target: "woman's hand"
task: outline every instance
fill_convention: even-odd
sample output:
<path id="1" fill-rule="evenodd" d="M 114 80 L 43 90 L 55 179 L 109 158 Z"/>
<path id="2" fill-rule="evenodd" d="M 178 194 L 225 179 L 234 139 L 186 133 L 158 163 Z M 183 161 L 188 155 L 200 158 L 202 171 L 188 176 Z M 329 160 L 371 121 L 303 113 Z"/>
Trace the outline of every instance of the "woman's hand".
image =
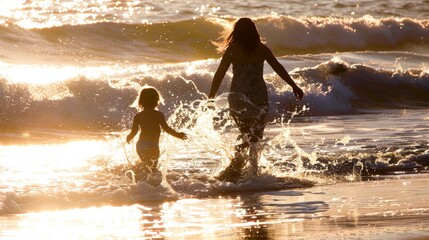
<path id="1" fill-rule="evenodd" d="M 293 88 L 293 90 L 295 97 L 299 100 L 301 100 L 303 98 L 304 94 L 302 90 L 302 89 L 297 86 Z"/>

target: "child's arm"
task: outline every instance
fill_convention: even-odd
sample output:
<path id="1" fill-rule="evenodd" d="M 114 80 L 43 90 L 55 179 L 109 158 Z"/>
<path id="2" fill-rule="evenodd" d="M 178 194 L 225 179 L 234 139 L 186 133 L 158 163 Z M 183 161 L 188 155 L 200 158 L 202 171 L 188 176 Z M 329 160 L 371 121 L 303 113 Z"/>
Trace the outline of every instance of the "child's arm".
<path id="1" fill-rule="evenodd" d="M 127 143 L 131 143 L 130 142 L 138 132 L 139 128 L 138 124 L 135 118 L 137 117 L 134 117 L 133 122 L 132 128 L 130 133 L 128 134 L 126 139 Z"/>
<path id="2" fill-rule="evenodd" d="M 182 139 L 187 139 L 187 135 L 186 134 L 182 132 L 178 132 L 173 129 L 169 126 L 168 125 L 165 119 L 165 117 L 161 112 L 160 114 L 160 124 L 164 131 L 173 136 Z"/>

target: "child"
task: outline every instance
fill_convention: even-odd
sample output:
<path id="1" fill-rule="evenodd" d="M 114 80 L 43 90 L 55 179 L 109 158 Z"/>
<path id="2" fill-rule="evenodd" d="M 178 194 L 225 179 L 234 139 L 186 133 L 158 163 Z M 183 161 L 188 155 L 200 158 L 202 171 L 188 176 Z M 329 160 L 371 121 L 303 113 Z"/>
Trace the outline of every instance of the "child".
<path id="1" fill-rule="evenodd" d="M 132 129 L 126 140 L 128 144 L 137 133 L 140 127 L 141 132 L 136 147 L 137 152 L 143 163 L 143 173 L 149 173 L 158 172 L 157 166 L 160 153 L 159 148 L 159 142 L 161 127 L 169 134 L 178 138 L 183 139 L 187 138 L 186 134 L 182 132 L 178 132 L 169 127 L 162 112 L 155 110 L 157 106 L 160 97 L 156 89 L 152 88 L 145 88 L 141 91 L 138 103 L 143 110 L 135 115 L 133 121 Z"/>

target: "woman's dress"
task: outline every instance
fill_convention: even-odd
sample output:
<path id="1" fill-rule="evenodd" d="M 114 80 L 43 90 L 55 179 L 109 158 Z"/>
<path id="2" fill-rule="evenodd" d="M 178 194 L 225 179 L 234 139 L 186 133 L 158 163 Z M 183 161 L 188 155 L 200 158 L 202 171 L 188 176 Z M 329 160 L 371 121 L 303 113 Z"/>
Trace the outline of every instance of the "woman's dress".
<path id="1" fill-rule="evenodd" d="M 269 109 L 267 88 L 263 76 L 264 61 L 256 63 L 247 63 L 233 64 L 233 78 L 231 84 L 230 92 L 228 98 L 231 116 L 233 117 L 238 126 L 243 137 L 248 137 L 251 142 L 256 142 L 262 138 L 264 129 L 266 124 L 266 117 Z"/>

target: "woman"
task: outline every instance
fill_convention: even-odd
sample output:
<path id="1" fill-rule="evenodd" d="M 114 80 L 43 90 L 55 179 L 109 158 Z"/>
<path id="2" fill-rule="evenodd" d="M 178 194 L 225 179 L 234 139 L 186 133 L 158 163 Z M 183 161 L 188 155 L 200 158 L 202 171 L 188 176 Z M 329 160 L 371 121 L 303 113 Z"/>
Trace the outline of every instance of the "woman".
<path id="1" fill-rule="evenodd" d="M 275 72 L 291 86 L 297 99 L 302 99 L 303 95 L 303 91 L 299 88 L 291 78 L 285 69 L 278 61 L 273 54 L 270 49 L 261 42 L 260 37 L 255 25 L 251 19 L 247 18 L 240 18 L 234 25 L 232 32 L 227 35 L 223 44 L 224 53 L 219 66 L 213 78 L 211 89 L 209 94 L 209 98 L 214 98 L 225 75 L 230 65 L 233 64 L 233 75 L 228 100 L 230 107 L 230 113 L 241 133 L 239 137 L 242 139 L 243 143 L 236 147 L 236 152 L 235 157 L 230 164 L 218 177 L 219 180 L 229 181 L 233 182 L 238 180 L 242 175 L 241 171 L 246 163 L 245 155 L 249 150 L 250 173 L 257 176 L 258 170 L 258 142 L 263 136 L 264 129 L 266 125 L 266 119 L 269 108 L 267 88 L 263 76 L 263 71 L 264 61 L 268 62 Z"/>

